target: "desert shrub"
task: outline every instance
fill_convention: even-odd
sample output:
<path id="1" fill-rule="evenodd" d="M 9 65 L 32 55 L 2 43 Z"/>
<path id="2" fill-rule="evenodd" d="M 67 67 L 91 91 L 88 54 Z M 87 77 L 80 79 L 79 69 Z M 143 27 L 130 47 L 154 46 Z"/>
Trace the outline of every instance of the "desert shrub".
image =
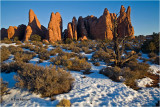
<path id="1" fill-rule="evenodd" d="M 99 73 L 109 77 L 111 79 L 115 81 L 119 81 L 118 77 L 121 75 L 121 68 L 117 67 L 117 66 L 113 67 L 107 67 L 100 70 Z"/>
<path id="2" fill-rule="evenodd" d="M 92 60 L 95 61 L 104 61 L 108 63 L 109 63 L 110 60 L 109 59 L 113 58 L 109 55 L 110 54 L 106 52 L 102 49 L 99 49 L 99 50 L 95 52 L 92 56 Z"/>
<path id="3" fill-rule="evenodd" d="M 0 49 L 1 55 L 0 57 L 1 61 L 2 62 L 8 59 L 10 54 L 10 52 L 8 48 L 4 46 L 3 45 Z"/>
<path id="4" fill-rule="evenodd" d="M 20 41 L 16 41 L 16 43 L 15 41 L 16 45 L 21 45 L 23 43 Z"/>
<path id="5" fill-rule="evenodd" d="M 41 51 L 38 56 L 40 59 L 47 60 L 50 58 L 50 53 L 47 51 Z"/>
<path id="6" fill-rule="evenodd" d="M 11 40 L 6 37 L 5 36 L 4 40 L 1 41 L 1 43 L 11 44 L 13 42 Z"/>
<path id="7" fill-rule="evenodd" d="M 36 46 L 43 47 L 43 43 L 39 41 L 32 41 L 32 44 Z"/>
<path id="8" fill-rule="evenodd" d="M 56 48 L 49 51 L 50 55 L 54 56 L 55 55 L 58 53 L 62 53 L 63 51 L 60 47 L 56 47 Z"/>
<path id="9" fill-rule="evenodd" d="M 32 45 L 30 43 L 26 43 L 20 46 L 23 48 L 29 49 Z"/>
<path id="10" fill-rule="evenodd" d="M 73 51 L 71 52 L 80 53 L 81 49 L 79 47 L 75 47 L 71 49 Z"/>
<path id="11" fill-rule="evenodd" d="M 23 52 L 23 49 L 21 47 L 17 46 L 18 47 L 10 45 L 8 48 L 12 55 L 13 53 L 13 55 L 18 52 Z"/>
<path id="12" fill-rule="evenodd" d="M 90 70 L 91 68 L 91 64 L 87 62 L 84 58 L 82 59 L 77 58 L 79 57 L 75 57 L 75 58 L 67 61 L 67 68 L 70 70 L 80 71 L 81 70 Z"/>
<path id="13" fill-rule="evenodd" d="M 67 38 L 65 41 L 65 44 L 70 44 L 74 41 L 70 38 Z"/>
<path id="14" fill-rule="evenodd" d="M 143 44 L 141 47 L 142 52 L 147 53 L 153 52 L 158 53 L 159 51 L 159 41 L 160 37 L 159 39 L 159 33 L 153 33 L 153 36 L 152 34 L 151 39 L 147 39 Z"/>
<path id="15" fill-rule="evenodd" d="M 100 66 L 100 63 L 98 62 L 93 62 L 93 65 L 96 66 Z"/>
<path id="16" fill-rule="evenodd" d="M 30 40 L 33 41 L 41 41 L 41 36 L 40 36 L 36 34 L 32 35 L 31 34 Z"/>
<path id="17" fill-rule="evenodd" d="M 17 72 L 15 71 L 20 70 L 24 63 L 21 61 L 19 62 L 15 61 L 17 62 L 6 63 L 2 63 L 1 66 L 1 72 L 9 73 L 12 72 Z"/>
<path id="18" fill-rule="evenodd" d="M 149 58 L 153 58 L 157 56 L 155 53 L 152 52 L 148 54 L 148 56 Z"/>
<path id="19" fill-rule="evenodd" d="M 159 66 L 160 56 L 157 56 L 153 61 L 153 63 L 158 64 Z"/>
<path id="20" fill-rule="evenodd" d="M 56 69 L 56 66 L 44 67 L 39 66 L 31 64 L 24 64 L 26 65 L 21 67 L 23 68 L 20 70 L 18 70 L 18 73 L 16 77 L 15 75 L 15 79 L 17 80 L 16 86 L 22 88 L 28 89 L 29 91 L 37 93 L 42 95 L 42 97 L 51 97 L 51 96 L 63 93 L 68 92 L 71 90 L 72 84 L 74 80 L 70 73 L 60 68 Z"/>
<path id="21" fill-rule="evenodd" d="M 42 63 L 43 61 L 43 59 L 39 59 L 38 63 Z"/>
<path id="22" fill-rule="evenodd" d="M 84 54 L 88 54 L 92 52 L 91 49 L 90 51 L 88 47 L 82 47 L 82 50 L 86 53 Z"/>
<path id="23" fill-rule="evenodd" d="M 19 38 L 20 37 L 16 36 L 13 38 L 14 42 L 15 42 L 19 40 Z"/>
<path id="24" fill-rule="evenodd" d="M 7 85 L 8 87 L 8 83 L 3 81 L 2 77 L 1 79 L 0 77 L 0 103 L 4 102 L 3 101 L 3 97 L 2 99 L 3 95 L 5 95 L 6 94 L 8 90 Z"/>
<path id="25" fill-rule="evenodd" d="M 25 51 L 27 52 L 18 52 L 14 54 L 14 60 L 19 61 L 25 62 L 29 62 L 32 58 L 36 56 L 36 53 L 32 52 L 31 52 Z"/>
<path id="26" fill-rule="evenodd" d="M 56 106 L 57 107 L 70 107 L 71 106 L 71 102 L 70 101 L 66 99 L 62 99 Z"/>

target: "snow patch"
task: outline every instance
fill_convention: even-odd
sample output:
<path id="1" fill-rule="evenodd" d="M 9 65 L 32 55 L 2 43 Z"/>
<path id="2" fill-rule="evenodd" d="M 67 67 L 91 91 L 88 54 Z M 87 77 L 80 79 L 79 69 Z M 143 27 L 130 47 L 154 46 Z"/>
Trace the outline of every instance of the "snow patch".
<path id="1" fill-rule="evenodd" d="M 145 78 L 136 80 L 136 83 L 138 87 L 143 88 L 141 87 L 146 87 L 146 85 L 152 85 L 153 80 L 147 77 Z"/>

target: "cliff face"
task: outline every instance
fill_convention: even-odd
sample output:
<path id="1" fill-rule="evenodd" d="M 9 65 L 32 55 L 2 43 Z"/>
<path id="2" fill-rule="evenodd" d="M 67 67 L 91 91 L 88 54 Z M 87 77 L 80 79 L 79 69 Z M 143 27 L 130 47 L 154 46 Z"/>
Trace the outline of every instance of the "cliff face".
<path id="1" fill-rule="evenodd" d="M 78 19 L 78 22 L 77 19 L 74 17 L 73 16 L 72 22 L 69 22 L 66 30 L 64 30 L 63 35 L 64 38 L 69 38 L 77 40 L 77 39 L 86 40 L 89 38 L 92 39 L 102 39 L 100 40 L 109 39 L 113 39 L 112 28 L 112 24 L 115 18 L 117 21 L 118 27 L 117 31 L 119 36 L 121 37 L 126 36 L 133 36 L 134 34 L 134 29 L 131 23 L 131 16 L 130 18 L 131 11 L 131 7 L 129 6 L 126 12 L 124 6 L 121 6 L 119 18 L 115 13 L 109 13 L 108 9 L 106 7 L 104 10 L 103 15 L 98 18 L 92 15 L 84 18 L 81 15 Z M 46 41 L 54 42 L 60 40 L 62 40 L 62 19 L 60 13 L 58 13 L 58 12 L 54 14 L 52 11 L 50 19 L 48 26 L 48 29 L 47 29 L 42 25 L 40 23 L 35 13 L 30 8 L 29 13 L 29 21 L 27 26 L 25 25 L 19 25 L 18 27 L 14 26 L 15 27 L 11 26 L 10 25 L 8 29 L 2 28 L 1 31 L 1 38 L 2 40 L 5 36 L 6 37 L 10 39 L 15 37 L 16 35 L 20 40 L 24 39 L 22 40 L 28 41 L 32 35 L 36 34 L 42 36 L 40 37 Z"/>
<path id="2" fill-rule="evenodd" d="M 120 37 L 121 37 L 125 36 L 123 35 L 130 36 L 134 35 L 134 29 L 131 23 L 131 19 L 130 16 L 131 10 L 130 5 L 128 8 L 126 12 L 125 13 L 125 9 L 124 6 L 121 6 L 120 15 L 118 18 L 118 33 Z"/>
<path id="3" fill-rule="evenodd" d="M 88 39 L 86 38 L 97 39 L 103 39 L 101 40 L 108 39 L 113 39 L 113 35 L 111 29 L 112 31 L 112 24 L 114 19 L 118 20 L 118 31 L 117 31 L 120 37 L 124 36 L 133 36 L 134 34 L 134 29 L 131 23 L 131 19 L 130 16 L 131 10 L 130 5 L 125 13 L 125 7 L 123 6 L 121 6 L 119 18 L 118 16 L 118 19 L 115 13 L 109 13 L 108 9 L 106 7 L 104 10 L 103 15 L 98 18 L 92 15 L 84 18 L 83 19 L 81 15 L 78 19 L 77 30 L 78 39 L 79 38 L 84 39 L 82 38 Z M 74 34 L 73 25 L 74 25 L 72 20 L 72 23 L 69 23 L 68 26 L 67 30 L 68 32 L 67 37 L 70 38 L 74 38 L 72 37 Z"/>
<path id="4" fill-rule="evenodd" d="M 36 15 L 33 11 L 34 10 L 30 9 L 29 14 L 29 22 L 27 27 L 26 28 L 24 40 L 27 41 L 30 39 L 31 35 L 32 35 L 36 34 L 41 36 L 43 40 L 45 37 L 46 39 L 45 35 L 47 30 L 44 26 L 41 25 Z"/>
<path id="5" fill-rule="evenodd" d="M 47 38 L 50 42 L 54 42 L 58 40 L 61 40 L 62 30 L 62 19 L 60 13 L 56 12 L 58 13 L 55 14 L 52 12 L 48 26 L 47 37 Z"/>

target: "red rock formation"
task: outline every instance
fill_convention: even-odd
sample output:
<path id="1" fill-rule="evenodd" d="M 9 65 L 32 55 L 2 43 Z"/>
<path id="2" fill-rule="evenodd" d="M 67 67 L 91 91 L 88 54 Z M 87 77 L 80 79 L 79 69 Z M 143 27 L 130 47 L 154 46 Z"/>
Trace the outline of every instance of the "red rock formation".
<path id="1" fill-rule="evenodd" d="M 98 18 L 98 19 L 92 15 L 90 16 L 84 17 L 86 18 L 79 17 L 78 24 L 78 36 L 79 38 L 85 36 L 88 38 L 95 39 L 103 39 L 101 40 L 108 39 L 113 39 L 113 35 L 111 30 L 112 28 L 112 24 L 115 18 L 117 21 L 118 19 L 118 33 L 121 38 L 123 35 L 130 36 L 134 35 L 134 29 L 131 23 L 130 13 L 131 11 L 130 5 L 128 8 L 126 13 L 125 10 L 124 6 L 121 6 L 120 15 L 117 19 L 117 15 L 114 13 L 109 13 L 108 9 L 106 8 L 104 11 L 103 15 Z"/>
<path id="2" fill-rule="evenodd" d="M 130 5 L 128 8 L 126 13 L 125 10 L 125 9 L 123 5 L 122 4 L 120 12 L 120 16 L 118 18 L 118 33 L 120 37 L 123 37 L 124 35 L 127 36 L 133 36 L 134 34 L 134 29 L 131 23 L 131 19 L 130 16 L 131 10 Z"/>
<path id="3" fill-rule="evenodd" d="M 37 35 L 41 36 L 42 39 L 46 38 L 45 35 L 46 31 L 47 31 L 45 27 L 41 25 L 36 15 L 33 11 L 34 10 L 30 9 L 29 14 L 29 21 L 28 25 L 26 29 L 25 36 L 24 40 L 28 41 L 29 40 L 31 35 L 37 34 Z"/>
<path id="4" fill-rule="evenodd" d="M 69 38 L 73 39 L 73 38 L 72 25 L 72 23 L 68 23 L 67 29 L 68 33 L 67 34 L 67 38 Z"/>
<path id="5" fill-rule="evenodd" d="M 7 29 L 8 37 L 10 40 L 15 34 L 15 28 L 13 26 L 9 26 L 8 31 Z"/>
<path id="6" fill-rule="evenodd" d="M 50 42 L 54 42 L 58 40 L 61 40 L 62 28 L 62 19 L 60 13 L 56 12 L 58 13 L 54 14 L 53 11 L 50 18 L 50 21 L 48 25 L 48 29 L 47 36 Z"/>
<path id="7" fill-rule="evenodd" d="M 81 15 L 78 20 L 78 28 L 77 29 L 79 33 L 79 37 L 83 38 L 83 37 L 87 38 L 88 34 L 84 24 L 84 20 Z"/>
<path id="8" fill-rule="evenodd" d="M 77 39 L 77 21 L 75 17 L 73 17 L 72 22 L 72 27 L 73 37 L 76 41 Z"/>

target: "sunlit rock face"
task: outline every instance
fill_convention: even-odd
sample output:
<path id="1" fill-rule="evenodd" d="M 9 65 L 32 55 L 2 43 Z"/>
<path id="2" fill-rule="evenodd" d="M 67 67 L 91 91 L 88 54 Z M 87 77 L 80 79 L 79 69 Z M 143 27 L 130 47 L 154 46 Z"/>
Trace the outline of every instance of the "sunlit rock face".
<path id="1" fill-rule="evenodd" d="M 61 40 L 62 30 L 62 19 L 60 13 L 58 13 L 58 12 L 54 14 L 52 11 L 50 19 L 48 26 L 47 37 L 50 42 L 54 42 L 60 40 Z"/>
<path id="2" fill-rule="evenodd" d="M 41 25 L 36 15 L 32 9 L 30 9 L 29 12 L 29 22 L 27 27 L 26 27 L 24 40 L 27 41 L 29 40 L 32 35 L 36 34 L 40 36 L 41 36 L 42 40 L 43 39 L 47 38 L 45 37 L 47 30 L 45 27 Z"/>

